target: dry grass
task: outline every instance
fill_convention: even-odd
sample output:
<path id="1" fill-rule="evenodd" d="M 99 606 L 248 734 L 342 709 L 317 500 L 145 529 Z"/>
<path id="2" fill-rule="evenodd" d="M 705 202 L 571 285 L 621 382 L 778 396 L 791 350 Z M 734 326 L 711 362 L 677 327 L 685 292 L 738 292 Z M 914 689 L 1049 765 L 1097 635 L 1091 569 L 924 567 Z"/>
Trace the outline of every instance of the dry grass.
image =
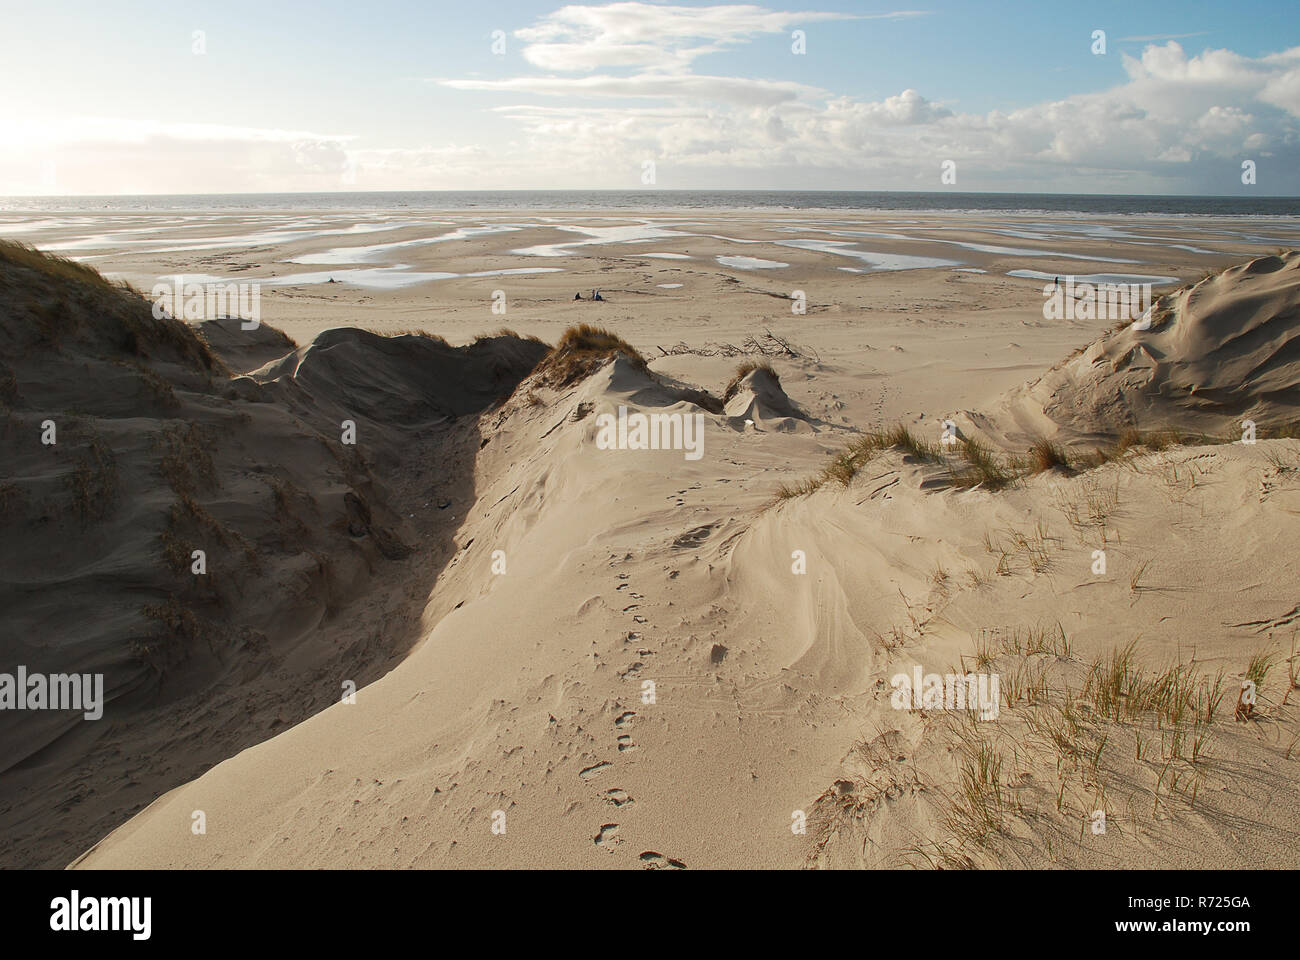
<path id="1" fill-rule="evenodd" d="M 223 526 L 207 510 L 204 506 L 188 494 L 181 494 L 169 510 L 168 528 L 174 532 L 184 529 L 195 529 L 206 532 L 208 536 L 207 543 L 216 542 L 223 544 L 229 543 L 229 535 Z"/>
<path id="2" fill-rule="evenodd" d="M 211 488 L 216 482 L 215 467 L 211 456 L 212 438 L 195 423 L 166 426 L 154 444 L 160 455 L 159 470 L 173 491 L 179 495 L 193 495 L 200 488 Z"/>
<path id="3" fill-rule="evenodd" d="M 1152 561 L 1148 559 L 1138 564 L 1130 578 L 1130 592 L 1135 594 L 1147 588 L 1141 582 L 1147 571 Z"/>
<path id="4" fill-rule="evenodd" d="M 1281 705 L 1286 705 L 1292 692 L 1300 688 L 1300 664 L 1297 660 L 1296 648 L 1297 644 L 1297 635 L 1300 631 L 1294 630 L 1291 642 L 1290 655 L 1287 660 L 1288 688 L 1283 697 Z"/>
<path id="5" fill-rule="evenodd" d="M 992 835 L 1002 831 L 1006 804 L 1003 792 L 1002 774 L 1003 758 L 990 741 L 975 739 L 961 744 L 958 762 L 957 788 L 945 819 L 946 825 L 959 840 L 978 845 L 986 843 Z"/>
<path id="6" fill-rule="evenodd" d="M 311 528 L 303 520 L 295 509 L 295 503 L 300 501 L 310 506 L 313 502 L 311 496 L 289 479 L 272 475 L 268 480 L 272 495 L 273 514 L 279 530 L 288 544 L 300 544 L 312 540 Z"/>
<path id="7" fill-rule="evenodd" d="M 98 435 L 92 435 L 71 474 L 64 480 L 72 495 L 74 505 L 83 527 L 93 520 L 103 518 L 112 506 L 118 491 L 119 481 L 118 469 L 112 452 Z"/>
<path id="8" fill-rule="evenodd" d="M 981 487 L 994 491 L 1006 488 L 1015 482 L 1017 475 L 1012 467 L 1003 463 L 987 446 L 973 438 L 963 441 L 962 458 L 966 464 L 955 468 L 950 472 L 953 485 L 959 488 Z"/>
<path id="9" fill-rule="evenodd" d="M 550 346 L 538 337 L 533 335 L 523 336 L 511 328 L 503 326 L 493 331 L 474 335 L 474 342 L 486 341 L 501 338 L 509 338 L 519 340 L 524 340 L 545 345 Z"/>
<path id="10" fill-rule="evenodd" d="M 1124 460 L 1131 451 L 1160 452 L 1179 446 L 1235 443 L 1240 437 L 1197 434 L 1173 428 L 1144 431 L 1128 427 L 1112 443 L 1079 456 L 1071 456 L 1063 447 L 1044 438 L 1036 438 L 1025 455 L 1003 459 L 975 437 L 962 440 L 958 460 L 939 443 L 925 443 L 902 424 L 866 433 L 834 457 L 820 473 L 793 484 L 783 484 L 777 489 L 778 500 L 811 494 L 831 480 L 848 486 L 862 466 L 886 449 L 897 449 L 924 463 L 949 463 L 952 486 L 963 488 L 981 487 L 996 491 L 1012 486 L 1021 478 L 1051 471 L 1074 472 Z M 1118 494 L 1088 489 L 1088 521 L 1101 528 L 1102 540 L 1106 540 L 1106 523 Z M 1259 439 L 1300 438 L 1300 420 L 1259 428 Z M 1075 505 L 1059 504 L 1077 530 L 1085 526 Z M 1288 467 L 1280 456 L 1272 455 L 1269 460 L 1282 471 Z"/>
<path id="11" fill-rule="evenodd" d="M 125 363 L 143 384 L 146 390 L 159 407 L 165 410 L 170 410 L 179 407 L 180 402 L 172 385 L 148 366 L 133 359 Z"/>
<path id="12" fill-rule="evenodd" d="M 793 484 L 782 484 L 777 490 L 777 499 L 783 499 L 810 494 L 832 481 L 847 487 L 861 468 L 881 452 L 894 448 L 922 462 L 939 462 L 945 459 L 939 444 L 929 444 L 918 438 L 906 427 L 900 424 L 890 428 L 868 432 L 852 442 L 826 465 L 819 474 Z"/>
<path id="13" fill-rule="evenodd" d="M 1045 573 L 1051 566 L 1051 544 L 1055 540 L 1044 521 L 1039 519 L 1028 533 L 1013 529 L 995 534 L 986 530 L 982 539 L 986 552 L 997 558 L 995 572 L 1000 576 L 1009 576 L 1018 569 L 1036 574 Z"/>
<path id="14" fill-rule="evenodd" d="M 560 388 L 567 386 L 592 374 L 617 354 L 623 354 L 637 369 L 648 370 L 647 362 L 636 349 L 612 331 L 584 323 L 567 328 L 557 344 L 536 368 L 537 381 L 545 386 Z"/>
<path id="15" fill-rule="evenodd" d="M 1277 658 L 1277 654 L 1265 651 L 1259 651 L 1251 656 L 1245 675 L 1245 679 L 1254 682 L 1257 689 L 1261 689 Z"/>
<path id="16" fill-rule="evenodd" d="M 164 359 L 167 353 L 210 374 L 229 372 L 190 325 L 165 315 L 160 319 L 153 316 L 153 305 L 127 284 L 114 284 L 91 267 L 11 241 L 0 240 L 0 285 L 17 287 L 25 296 L 13 300 L 13 312 L 19 330 L 30 331 L 40 346 L 57 350 L 73 337 L 93 340 L 136 357 L 147 359 Z"/>
<path id="17" fill-rule="evenodd" d="M 780 383 L 779 375 L 773 366 L 767 361 L 751 361 L 742 362 L 736 369 L 732 378 L 726 386 L 722 399 L 724 404 L 734 397 L 738 391 L 741 383 L 745 377 L 754 372 L 761 371 L 767 374 L 778 384 Z"/>
<path id="18" fill-rule="evenodd" d="M 1090 468 L 1121 460 L 1131 451 L 1161 452 L 1179 446 L 1206 445 L 1216 445 L 1239 442 L 1240 434 L 1227 434 L 1220 436 L 1189 432 L 1176 428 L 1167 428 L 1145 431 L 1130 427 L 1121 432 L 1110 445 L 1096 448 L 1089 454 L 1078 459 L 1077 465 Z M 1288 438 L 1300 438 L 1300 420 L 1267 427 L 1260 427 L 1256 434 L 1261 439 Z"/>
<path id="19" fill-rule="evenodd" d="M 979 669 L 999 674 L 1006 711 L 997 723 L 981 724 L 963 712 L 937 714 L 930 722 L 941 735 L 934 747 L 952 752 L 953 778 L 942 791 L 942 821 L 950 837 L 929 837 L 902 849 L 905 855 L 928 849 L 925 860 L 933 867 L 1006 864 L 1007 856 L 1058 861 L 1078 847 L 1096 811 L 1102 810 L 1112 831 L 1137 826 L 1136 799 L 1150 811 L 1150 818 L 1195 808 L 1199 790 L 1211 771 L 1210 739 L 1224 694 L 1223 671 L 1207 677 L 1192 663 L 1177 662 L 1162 670 L 1143 670 L 1136 662 L 1136 641 L 1097 658 L 1088 667 L 1059 654 L 1070 647 L 1059 625 L 1002 637 L 981 634 L 973 655 Z M 1127 818 L 1111 797 L 1128 795 Z M 1118 746 L 1129 743 L 1127 757 Z M 1070 683 L 1082 678 L 1082 690 Z"/>
<path id="20" fill-rule="evenodd" d="M 1124 647 L 1115 649 L 1107 656 L 1097 658 L 1089 666 L 1082 693 L 1098 715 L 1117 721 L 1138 719 L 1152 713 L 1160 726 L 1175 727 L 1188 721 L 1206 725 L 1213 722 L 1224 696 L 1223 675 L 1222 670 L 1212 679 L 1203 675 L 1191 663 L 1174 663 L 1163 671 L 1151 673 L 1137 667 L 1135 654 L 1137 639 Z"/>
<path id="21" fill-rule="evenodd" d="M 893 427 L 869 432 L 852 442 L 817 475 L 792 485 L 784 484 L 777 491 L 778 500 L 812 493 L 831 480 L 847 487 L 861 468 L 885 450 L 895 449 L 922 463 L 948 463 L 950 482 L 957 488 L 983 487 L 990 490 L 1001 490 L 1014 483 L 1019 475 L 1013 464 L 1004 463 L 986 446 L 974 438 L 963 440 L 959 463 L 955 465 L 940 443 L 921 440 L 904 425 L 899 424 Z"/>
<path id="22" fill-rule="evenodd" d="M 29 245 L 13 241 L 0 239 L 0 261 L 38 271 L 47 276 L 61 280 L 69 280 L 112 291 L 124 290 L 130 287 L 116 285 L 101 275 L 97 270 L 66 258 L 42 252 Z"/>
<path id="23" fill-rule="evenodd" d="M 1072 467 L 1070 459 L 1062 447 L 1044 438 L 1038 438 L 1033 442 L 1026 456 L 1026 463 L 1029 473 L 1037 474 L 1053 470 L 1071 471 Z"/>

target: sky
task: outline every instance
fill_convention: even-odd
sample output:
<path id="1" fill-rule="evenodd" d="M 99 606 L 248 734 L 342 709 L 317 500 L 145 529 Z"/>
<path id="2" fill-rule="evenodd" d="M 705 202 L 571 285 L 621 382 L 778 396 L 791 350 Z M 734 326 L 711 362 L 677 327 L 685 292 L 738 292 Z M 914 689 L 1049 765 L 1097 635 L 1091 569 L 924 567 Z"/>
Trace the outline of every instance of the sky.
<path id="1" fill-rule="evenodd" d="M 1300 195 L 1300 24 L 1294 0 L 1094 0 L 1090 3 L 898 0 L 915 8 L 848 0 L 736 3 L 341 0 L 226 0 L 220 3 L 138 0 L 0 0 L 0 195 L 81 195 L 383 190 L 618 189 L 920 190 L 1221 195 Z"/>

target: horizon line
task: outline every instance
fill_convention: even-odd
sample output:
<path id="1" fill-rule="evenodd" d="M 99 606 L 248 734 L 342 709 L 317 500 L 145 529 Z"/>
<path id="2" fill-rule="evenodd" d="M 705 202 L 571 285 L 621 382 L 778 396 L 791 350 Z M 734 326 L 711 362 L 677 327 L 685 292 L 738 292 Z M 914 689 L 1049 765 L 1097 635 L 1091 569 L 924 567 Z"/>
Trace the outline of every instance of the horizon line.
<path id="1" fill-rule="evenodd" d="M 1101 197 L 1147 199 L 1300 200 L 1300 194 L 1242 193 L 1238 194 L 1160 193 L 1133 193 L 1034 191 L 976 191 L 871 189 L 739 188 L 430 188 L 373 190 L 309 190 L 232 192 L 20 194 L 0 195 L 0 201 L 71 199 L 109 199 L 163 197 L 241 197 L 429 194 L 533 194 L 556 193 L 589 194 L 815 194 L 838 195 L 875 194 L 879 195 L 1025 197 Z"/>

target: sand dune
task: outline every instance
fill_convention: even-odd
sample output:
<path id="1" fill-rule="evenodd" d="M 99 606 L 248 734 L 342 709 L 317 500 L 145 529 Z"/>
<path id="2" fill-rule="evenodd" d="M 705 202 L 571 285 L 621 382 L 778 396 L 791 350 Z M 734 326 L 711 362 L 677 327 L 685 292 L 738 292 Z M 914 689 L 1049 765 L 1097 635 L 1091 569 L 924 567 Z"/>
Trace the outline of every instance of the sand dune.
<path id="1" fill-rule="evenodd" d="M 434 337 L 331 329 L 296 348 L 265 328 L 244 342 L 229 325 L 141 327 L 128 352 L 110 326 L 72 325 L 8 389 L 9 437 L 34 436 L 38 390 L 73 398 L 143 496 L 104 495 L 105 515 L 79 521 L 112 537 L 81 573 L 33 540 L 49 567 L 4 572 L 23 636 L 73 636 L 59 663 L 112 654 L 114 689 L 134 682 L 137 700 L 114 700 L 112 728 L 47 730 L 48 750 L 25 756 L 13 746 L 6 823 L 19 832 L 8 859 L 47 863 L 81 840 L 75 867 L 609 867 L 1296 866 L 1299 746 L 1290 678 L 1300 506 L 1298 441 L 1134 443 L 1103 461 L 1035 471 L 1008 465 L 1042 434 L 1079 448 L 1112 440 L 1127 427 L 1220 435 L 1246 415 L 1282 433 L 1300 380 L 1289 346 L 1295 328 L 1295 254 L 1255 260 L 1171 295 L 1148 331 L 1038 325 L 1024 308 L 984 337 L 952 308 L 904 302 L 850 352 L 834 310 L 795 332 L 818 346 L 743 364 L 714 346 L 670 352 L 660 329 L 570 326 L 553 349 L 506 332 L 455 348 Z M 186 496 L 262 565 L 195 596 L 183 573 L 168 571 L 156 539 Z M 983 722 L 962 711 L 897 709 L 890 678 L 913 671 L 998 673 L 1000 716 Z M 180 449 L 188 465 L 214 460 L 212 482 L 138 441 L 182 417 L 89 389 L 136 362 L 171 386 L 185 419 L 211 430 Z M 136 609 L 141 596 L 178 597 L 178 629 L 129 656 L 120 638 L 149 628 Z M 31 596 L 56 579 L 72 588 L 59 607 L 71 618 L 96 605 L 117 611 L 94 632 L 66 622 L 55 635 Z M 940 446 L 940 411 L 958 409 L 962 436 L 984 438 L 1006 482 L 982 482 L 965 441 Z M 45 502 L 43 452 L 31 443 L 16 474 L 23 504 Z M 38 836 L 40 806 L 85 783 L 60 837 Z M 1040 354 L 1101 335 L 1092 346 L 1040 376 Z M 10 263 L 7 275 L 79 298 L 86 280 L 59 286 Z M 860 431 L 897 419 L 912 431 L 876 442 Z M 20 313 L 11 333 L 34 354 L 36 324 Z M 1238 717 L 1241 680 L 1255 679 L 1260 700 Z M 572 318 L 632 309 L 562 302 Z M 356 452 L 337 454 L 342 420 L 356 423 Z M 778 489 L 827 465 L 826 475 L 794 496 Z M 39 519 L 29 509 L 6 520 L 29 537 Z M 177 526 L 186 548 L 211 527 Z M 773 291 L 745 291 L 738 303 L 773 302 Z M 215 567 L 232 567 L 236 549 L 217 547 Z M 960 275 L 952 286 L 1004 282 Z M 929 415 L 903 416 L 919 396 Z M 257 642 L 222 634 L 238 624 Z"/>
<path id="2" fill-rule="evenodd" d="M 3 597 L 6 659 L 33 672 L 105 674 L 105 720 L 93 723 L 63 711 L 13 713 L 2 729 L 4 858 L 8 865 L 58 865 L 156 795 L 335 700 L 344 678 L 363 685 L 416 640 L 419 614 L 439 565 L 452 556 L 452 518 L 464 505 L 477 438 L 456 425 L 456 414 L 480 410 L 514 385 L 540 357 L 540 345 L 507 337 L 459 349 L 413 336 L 398 342 L 353 330 L 323 337 L 283 372 L 233 378 L 224 364 L 250 367 L 273 351 L 293 351 L 291 340 L 265 326 L 241 339 L 228 322 L 191 327 L 152 316 L 151 304 L 86 272 L 7 249 L 0 253 L 0 336 L 5 340 L 4 499 Z M 364 447 L 341 444 L 341 421 L 353 417 Z M 194 575 L 195 550 L 202 550 L 204 573 Z M 44 424 L 52 424 L 54 444 L 43 444 Z"/>
<path id="3" fill-rule="evenodd" d="M 1127 429 L 1176 429 L 1223 435 L 1240 433 L 1240 420 L 1251 419 L 1263 430 L 1300 419 L 1300 254 L 1293 250 L 1283 256 L 1266 256 L 1224 270 L 1159 298 L 1145 315 L 1105 336 L 1010 397 L 1005 411 L 1026 431 L 1082 438 L 1115 435 Z"/>
<path id="4" fill-rule="evenodd" d="M 628 351 L 612 353 L 570 380 L 545 362 L 502 407 L 485 415 L 473 507 L 457 537 L 462 546 L 433 593 L 456 603 L 406 661 L 360 693 L 170 793 L 86 853 L 78 866 L 482 866 L 515 867 L 1150 865 L 1295 865 L 1295 720 L 1275 676 L 1253 721 L 1233 722 L 1234 691 L 1252 652 L 1294 621 L 1295 566 L 1285 548 L 1300 524 L 1295 441 L 1140 452 L 1092 471 L 1027 477 L 1001 493 L 953 487 L 943 464 L 886 449 L 848 481 L 773 505 L 770 487 L 753 483 L 755 465 L 786 456 L 819 435 L 767 371 L 745 370 L 721 413 L 683 399 Z M 949 713 L 893 710 L 887 678 L 914 665 L 941 671 L 973 660 L 1004 675 L 1006 701 L 998 722 L 982 725 Z M 677 451 L 599 449 L 598 423 L 616 408 L 706 417 L 709 458 L 693 463 Z M 1172 662 L 1188 692 L 1180 704 L 1131 692 L 1112 716 L 1101 686 L 1107 663 L 1140 633 L 1122 672 L 1129 689 L 1158 689 Z M 185 828 L 195 810 L 205 811 L 209 832 L 197 837 Z M 1225 563 L 1220 530 L 1243 531 Z M 1095 549 L 1108 553 L 1109 571 L 1097 575 Z M 1095 811 L 1105 812 L 1108 832 L 1092 833 Z M 796 418 L 806 433 L 783 432 Z"/>

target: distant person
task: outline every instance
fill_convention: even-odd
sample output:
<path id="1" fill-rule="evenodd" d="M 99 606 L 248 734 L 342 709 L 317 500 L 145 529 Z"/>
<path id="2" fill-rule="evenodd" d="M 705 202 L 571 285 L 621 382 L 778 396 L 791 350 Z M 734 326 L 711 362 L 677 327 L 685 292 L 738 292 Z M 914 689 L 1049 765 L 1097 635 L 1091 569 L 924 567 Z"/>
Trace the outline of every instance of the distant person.
<path id="1" fill-rule="evenodd" d="M 598 290 L 594 290 L 592 299 L 595 301 L 602 301 L 603 303 L 603 298 Z"/>
<path id="2" fill-rule="evenodd" d="M 580 301 L 583 299 L 581 296 L 580 292 L 576 293 L 575 294 L 574 300 L 576 301 Z"/>

